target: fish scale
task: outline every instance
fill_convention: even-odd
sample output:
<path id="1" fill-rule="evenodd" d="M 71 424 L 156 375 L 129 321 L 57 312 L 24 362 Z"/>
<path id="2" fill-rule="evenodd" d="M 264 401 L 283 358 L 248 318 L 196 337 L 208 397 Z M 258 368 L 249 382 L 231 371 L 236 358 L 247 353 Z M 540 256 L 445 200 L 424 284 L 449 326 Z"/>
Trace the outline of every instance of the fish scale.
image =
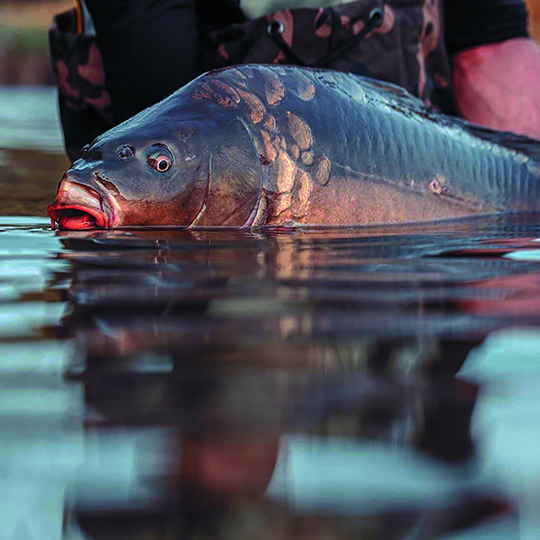
<path id="1" fill-rule="evenodd" d="M 348 167 L 361 173 L 363 169 L 370 173 L 398 183 L 406 176 L 425 178 L 426 187 L 431 176 L 438 174 L 443 177 L 450 176 L 451 183 L 455 185 L 456 197 L 470 185 L 469 193 L 464 193 L 458 198 L 469 200 L 472 206 L 484 206 L 489 200 L 486 193 L 477 188 L 488 182 L 503 183 L 507 185 L 506 192 L 511 190 L 510 182 L 504 182 L 504 178 L 519 178 L 524 168 L 523 164 L 514 163 L 512 154 L 509 150 L 506 156 L 496 155 L 491 148 L 492 144 L 484 140 L 475 145 L 475 138 L 456 123 L 449 127 L 432 120 L 422 120 L 418 115 L 426 108 L 419 102 L 414 111 L 410 106 L 415 99 L 407 96 L 408 115 L 398 112 L 391 108 L 377 108 L 381 100 L 367 113 L 360 109 L 367 105 L 354 103 L 354 108 L 345 114 L 337 114 L 333 111 L 318 123 L 327 127 L 317 137 L 319 145 L 334 151 L 332 162 L 348 162 Z M 332 119 L 346 117 L 350 119 L 348 126 L 353 126 L 355 131 L 348 133 L 342 140 L 355 141 L 345 146 L 328 139 L 325 133 L 334 133 Z M 408 163 L 393 163 L 385 158 L 381 149 L 397 147 L 399 153 L 408 157 Z M 412 141 L 423 150 L 412 155 L 406 149 Z M 363 151 L 350 153 L 342 160 L 339 151 L 344 148 L 348 150 L 352 147 Z M 354 113 L 361 118 L 368 118 L 362 124 L 363 129 L 355 129 L 359 125 L 352 120 Z M 507 203 L 504 191 L 500 201 L 491 201 L 495 209 Z M 281 107 L 294 107 L 286 99 Z M 337 101 L 328 97 L 327 102 Z M 478 191 L 482 198 L 474 196 Z M 360 159 L 354 159 L 355 153 Z M 397 136 L 391 138 L 392 133 Z M 383 87 L 379 85 L 380 92 Z M 312 129 L 317 130 L 317 125 Z"/>

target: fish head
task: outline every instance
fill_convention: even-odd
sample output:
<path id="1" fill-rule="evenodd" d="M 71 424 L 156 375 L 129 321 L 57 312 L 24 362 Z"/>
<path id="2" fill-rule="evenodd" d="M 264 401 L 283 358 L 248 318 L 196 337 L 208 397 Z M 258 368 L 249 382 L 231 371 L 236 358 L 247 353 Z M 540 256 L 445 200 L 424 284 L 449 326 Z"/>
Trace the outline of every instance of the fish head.
<path id="1" fill-rule="evenodd" d="M 209 182 L 209 161 L 208 146 L 198 128 L 197 122 L 183 122 L 173 126 L 170 119 L 158 118 L 145 119 L 143 115 L 119 125 L 100 136 L 84 148 L 80 159 L 74 162 L 64 175 L 59 185 L 57 196 L 48 209 L 49 217 L 63 229 L 111 228 L 150 225 L 158 226 L 163 225 L 189 226 L 203 208 Z"/>
<path id="2" fill-rule="evenodd" d="M 248 108 L 228 99 L 200 99 L 206 80 L 215 75 L 203 75 L 165 99 L 104 133 L 84 149 L 80 159 L 74 162 L 61 180 L 56 198 L 47 209 L 51 219 L 63 229 L 111 228 L 139 226 L 241 226 L 250 224 L 260 202 L 263 174 L 261 156 L 258 152 Z"/>

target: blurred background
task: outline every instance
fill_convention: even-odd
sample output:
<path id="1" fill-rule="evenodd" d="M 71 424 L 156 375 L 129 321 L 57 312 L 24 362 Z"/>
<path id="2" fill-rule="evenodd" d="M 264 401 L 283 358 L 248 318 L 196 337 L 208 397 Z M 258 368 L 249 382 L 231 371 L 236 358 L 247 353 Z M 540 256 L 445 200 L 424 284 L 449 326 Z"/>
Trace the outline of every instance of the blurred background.
<path id="1" fill-rule="evenodd" d="M 530 14 L 530 26 L 531 32 L 534 38 L 540 43 L 540 0 L 529 0 L 525 3 L 527 3 Z"/>
<path id="2" fill-rule="evenodd" d="M 0 0 L 0 84 L 21 85 L 49 85 L 54 83 L 48 55 L 48 43 L 47 30 L 54 14 L 71 8 L 74 4 L 73 0 L 22 0 L 12 1 Z"/>
<path id="3" fill-rule="evenodd" d="M 54 14 L 73 7 L 73 0 L 0 0 L 0 84 L 19 85 L 48 85 L 54 82 L 48 59 L 47 29 Z M 540 41 L 540 0 L 527 0 L 530 13 L 530 22 L 531 32 L 537 41 Z"/>

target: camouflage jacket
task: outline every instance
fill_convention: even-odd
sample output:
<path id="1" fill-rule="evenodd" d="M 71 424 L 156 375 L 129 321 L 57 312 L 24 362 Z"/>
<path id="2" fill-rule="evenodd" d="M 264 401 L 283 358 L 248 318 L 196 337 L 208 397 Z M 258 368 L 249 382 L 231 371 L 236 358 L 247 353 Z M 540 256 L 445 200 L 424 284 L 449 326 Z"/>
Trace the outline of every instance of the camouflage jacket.
<path id="1" fill-rule="evenodd" d="M 202 71 L 242 63 L 261 63 L 294 64 L 326 68 L 366 75 L 398 84 L 431 105 L 449 114 L 455 113 L 449 62 L 444 43 L 440 0 L 358 0 L 351 3 L 325 8 L 294 8 L 282 10 L 251 20 L 246 20 L 218 29 L 201 25 Z M 56 16 L 49 34 L 53 67 L 58 82 L 61 117 L 67 153 L 71 159 L 76 159 L 82 146 L 117 123 L 113 116 L 100 52 L 95 37 L 77 32 L 77 13 L 73 10 Z"/>

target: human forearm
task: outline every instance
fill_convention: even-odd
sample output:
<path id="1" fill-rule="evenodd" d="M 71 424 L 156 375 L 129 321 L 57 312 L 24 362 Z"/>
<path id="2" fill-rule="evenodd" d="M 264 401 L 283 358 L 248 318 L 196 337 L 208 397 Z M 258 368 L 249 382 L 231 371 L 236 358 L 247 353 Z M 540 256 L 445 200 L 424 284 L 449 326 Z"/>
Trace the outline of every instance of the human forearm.
<path id="1" fill-rule="evenodd" d="M 473 48 L 454 55 L 454 83 L 459 112 L 465 119 L 496 129 L 516 132 L 540 139 L 540 50 L 534 41 L 524 38 L 518 38 Z"/>

